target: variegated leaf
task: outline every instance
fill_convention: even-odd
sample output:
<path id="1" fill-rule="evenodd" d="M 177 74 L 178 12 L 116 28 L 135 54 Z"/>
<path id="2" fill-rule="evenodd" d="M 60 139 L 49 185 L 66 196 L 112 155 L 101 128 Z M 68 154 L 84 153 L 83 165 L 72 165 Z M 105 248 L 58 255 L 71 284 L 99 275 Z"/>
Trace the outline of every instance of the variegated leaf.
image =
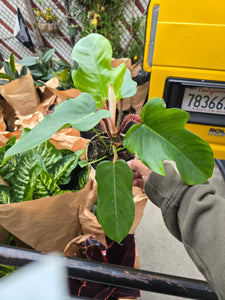
<path id="1" fill-rule="evenodd" d="M 9 187 L 5 185 L 0 185 L 0 204 L 9 204 L 11 199 L 11 191 Z"/>
<path id="2" fill-rule="evenodd" d="M 58 185 L 66 184 L 70 181 L 71 177 L 71 173 L 73 169 L 77 166 L 78 162 L 78 156 L 75 154 L 77 153 L 73 153 L 63 157 L 59 160 L 53 165 L 48 169 L 49 174 L 54 178 Z"/>
<path id="3" fill-rule="evenodd" d="M 35 189 L 36 183 L 38 176 L 41 172 L 44 169 L 39 165 L 37 164 L 33 166 L 29 172 L 29 180 L 26 185 L 24 193 L 24 197 L 23 201 L 26 201 L 31 200 L 36 198 L 33 198 L 33 194 Z"/>
<path id="4" fill-rule="evenodd" d="M 62 156 L 59 150 L 52 144 L 48 141 L 45 142 L 41 144 L 37 147 L 36 148 L 37 153 L 40 155 L 45 165 L 47 170 L 48 170 L 49 166 L 50 167 L 55 163 L 62 158 Z"/>
<path id="5" fill-rule="evenodd" d="M 44 170 L 45 168 L 44 164 L 39 154 L 34 150 L 31 150 L 21 155 L 20 159 L 17 166 L 16 170 L 14 174 L 11 178 L 11 182 L 13 189 L 13 202 L 19 202 L 24 200 L 24 195 L 26 187 L 30 179 L 29 173 L 33 166 L 37 164 L 43 168 Z"/>
<path id="6" fill-rule="evenodd" d="M 34 189 L 33 195 L 33 199 L 37 199 L 55 195 L 61 193 L 61 189 L 60 188 L 52 177 L 47 171 L 43 170 L 42 170 L 40 174 L 38 176 L 36 180 L 35 191 Z"/>

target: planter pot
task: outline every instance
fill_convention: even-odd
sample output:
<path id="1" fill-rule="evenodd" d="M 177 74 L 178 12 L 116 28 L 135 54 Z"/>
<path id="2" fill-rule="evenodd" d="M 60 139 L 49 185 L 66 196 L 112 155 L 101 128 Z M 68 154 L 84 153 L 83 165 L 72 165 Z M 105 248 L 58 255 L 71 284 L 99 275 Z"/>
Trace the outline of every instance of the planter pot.
<path id="1" fill-rule="evenodd" d="M 59 30 L 59 25 L 56 23 L 38 23 L 38 27 L 41 32 L 52 33 L 57 33 Z"/>
<path id="2" fill-rule="evenodd" d="M 70 36 L 74 36 L 77 35 L 78 31 L 78 28 L 73 26 L 69 26 L 71 27 L 68 27 L 68 31 Z"/>
<path id="3" fill-rule="evenodd" d="M 103 134 L 100 134 L 102 138 L 108 147 L 109 147 L 110 151 L 107 150 L 105 146 L 100 140 L 98 136 L 97 135 L 93 136 L 87 146 L 87 152 L 86 150 L 87 159 L 89 162 L 95 160 L 96 160 L 104 156 L 108 155 L 108 157 L 100 161 L 107 160 L 108 160 L 112 161 L 113 157 L 111 141 L 109 137 L 108 137 L 106 133 L 101 133 Z M 118 152 L 118 158 L 126 161 L 130 160 L 134 158 L 134 155 L 130 153 L 127 149 Z M 122 146 L 124 136 L 121 133 L 121 135 L 117 142 L 119 146 Z M 98 162 L 92 164 L 92 168 L 96 169 Z"/>

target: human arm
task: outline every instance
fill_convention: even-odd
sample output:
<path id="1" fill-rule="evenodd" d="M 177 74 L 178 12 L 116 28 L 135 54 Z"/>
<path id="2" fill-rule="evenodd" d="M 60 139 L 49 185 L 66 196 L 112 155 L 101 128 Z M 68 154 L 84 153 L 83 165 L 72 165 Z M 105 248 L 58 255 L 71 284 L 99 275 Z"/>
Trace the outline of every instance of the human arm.
<path id="1" fill-rule="evenodd" d="M 189 186 L 184 183 L 174 168 L 169 164 L 165 164 L 166 177 L 152 172 L 149 176 L 145 184 L 145 191 L 150 200 L 161 209 L 165 224 L 171 233 L 178 239 L 182 241 L 188 253 L 194 262 L 205 277 L 210 285 L 216 292 L 220 299 L 225 299 L 225 232 L 224 228 L 225 222 L 225 199 L 216 195 L 214 187 L 209 183 L 201 185 Z"/>
<path id="2" fill-rule="evenodd" d="M 165 163 L 165 170 L 166 176 L 162 176 L 153 172 L 149 172 L 148 178 L 146 178 L 147 170 L 145 165 L 135 160 L 128 163 L 134 172 L 138 172 L 138 177 L 144 185 L 146 193 L 149 199 L 161 209 L 164 221 L 169 231 L 178 239 L 183 242 L 187 252 L 206 279 L 211 287 L 215 290 L 220 299 L 225 299 L 225 205 L 225 199 L 217 195 L 213 186 L 208 182 L 201 185 L 189 186 L 183 182 L 175 169 L 169 163 Z"/>

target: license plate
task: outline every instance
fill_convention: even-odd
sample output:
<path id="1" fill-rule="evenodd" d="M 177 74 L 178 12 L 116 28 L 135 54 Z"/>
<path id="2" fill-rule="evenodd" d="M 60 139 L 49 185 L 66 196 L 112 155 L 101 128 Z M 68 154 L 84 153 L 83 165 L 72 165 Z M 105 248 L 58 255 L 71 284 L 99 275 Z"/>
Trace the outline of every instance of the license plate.
<path id="1" fill-rule="evenodd" d="M 193 112 L 197 112 L 215 114 L 220 114 L 225 115 L 225 89 L 212 88 L 202 87 L 187 87 L 184 92 L 184 96 L 183 96 L 181 108 L 186 111 Z"/>

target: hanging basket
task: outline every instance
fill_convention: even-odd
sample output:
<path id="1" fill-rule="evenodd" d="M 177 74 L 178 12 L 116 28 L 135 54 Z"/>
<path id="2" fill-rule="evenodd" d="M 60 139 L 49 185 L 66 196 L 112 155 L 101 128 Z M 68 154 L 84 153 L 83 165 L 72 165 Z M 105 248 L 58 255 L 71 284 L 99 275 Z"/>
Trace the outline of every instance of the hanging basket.
<path id="1" fill-rule="evenodd" d="M 38 23 L 38 27 L 41 32 L 52 33 L 58 33 L 59 31 L 59 25 L 56 23 Z"/>

